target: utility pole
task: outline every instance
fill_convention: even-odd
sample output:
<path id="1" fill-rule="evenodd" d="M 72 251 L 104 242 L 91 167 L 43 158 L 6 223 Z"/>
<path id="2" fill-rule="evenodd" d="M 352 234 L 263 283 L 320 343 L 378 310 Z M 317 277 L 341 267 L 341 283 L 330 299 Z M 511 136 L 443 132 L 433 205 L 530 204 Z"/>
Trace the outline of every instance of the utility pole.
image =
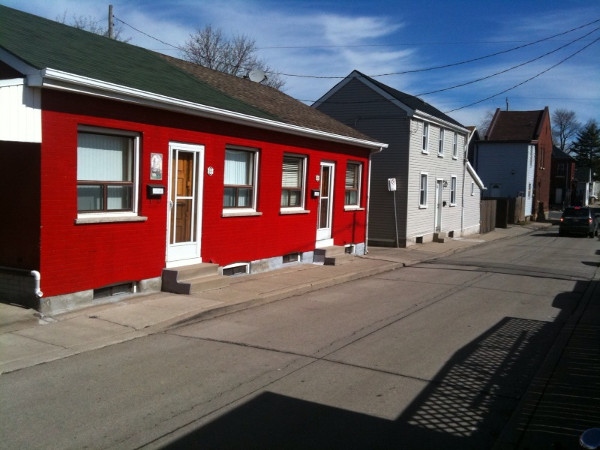
<path id="1" fill-rule="evenodd" d="M 113 7 L 113 6 L 114 5 L 109 5 L 108 16 L 108 36 L 110 39 L 114 39 L 113 31 L 114 29 Z"/>

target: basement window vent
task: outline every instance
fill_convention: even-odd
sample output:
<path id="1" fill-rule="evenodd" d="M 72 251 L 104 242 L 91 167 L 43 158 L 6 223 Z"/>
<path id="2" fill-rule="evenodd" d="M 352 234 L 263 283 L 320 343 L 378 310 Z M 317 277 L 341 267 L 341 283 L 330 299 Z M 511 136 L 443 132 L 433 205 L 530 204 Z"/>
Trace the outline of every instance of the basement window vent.
<path id="1" fill-rule="evenodd" d="M 344 250 L 345 252 L 345 254 L 354 254 L 355 252 L 355 245 L 349 244 L 351 245 L 346 245 Z"/>
<path id="2" fill-rule="evenodd" d="M 418 244 L 422 244 L 423 242 L 423 236 L 418 236 L 420 237 L 416 237 L 416 243 Z"/>
<path id="3" fill-rule="evenodd" d="M 448 237 L 450 238 L 454 238 L 454 231 L 449 231 L 448 233 Z"/>
<path id="4" fill-rule="evenodd" d="M 129 294 L 135 293 L 136 282 L 126 282 L 128 283 L 123 283 L 111 285 L 99 288 L 93 290 L 93 300 L 107 298 L 114 296 Z"/>
<path id="5" fill-rule="evenodd" d="M 283 264 L 291 263 L 300 261 L 300 253 L 296 252 L 292 253 L 290 253 L 283 256 Z"/>
<path id="6" fill-rule="evenodd" d="M 242 263 L 238 264 L 234 264 L 227 266 L 223 268 L 222 273 L 225 276 L 233 276 L 243 274 L 248 274 L 250 271 L 250 265 L 247 263 Z"/>

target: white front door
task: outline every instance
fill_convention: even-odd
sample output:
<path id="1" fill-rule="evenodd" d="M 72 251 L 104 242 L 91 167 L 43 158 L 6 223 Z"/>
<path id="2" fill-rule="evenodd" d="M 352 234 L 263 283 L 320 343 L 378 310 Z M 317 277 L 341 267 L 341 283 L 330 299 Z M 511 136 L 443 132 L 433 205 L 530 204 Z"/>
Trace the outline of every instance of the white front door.
<path id="1" fill-rule="evenodd" d="M 201 262 L 200 250 L 201 240 L 203 171 L 204 159 L 204 147 L 199 145 L 169 143 L 169 196 L 167 218 L 167 250 L 166 261 L 167 267 L 173 267 Z"/>
<path id="2" fill-rule="evenodd" d="M 335 165 L 330 162 L 321 162 L 319 200 L 317 234 L 317 247 L 333 246 L 332 232 L 331 231 L 333 200 L 334 173 Z"/>
<path id="3" fill-rule="evenodd" d="M 442 226 L 443 199 L 443 180 L 439 179 L 436 182 L 436 202 L 435 225 L 435 232 L 441 232 Z"/>

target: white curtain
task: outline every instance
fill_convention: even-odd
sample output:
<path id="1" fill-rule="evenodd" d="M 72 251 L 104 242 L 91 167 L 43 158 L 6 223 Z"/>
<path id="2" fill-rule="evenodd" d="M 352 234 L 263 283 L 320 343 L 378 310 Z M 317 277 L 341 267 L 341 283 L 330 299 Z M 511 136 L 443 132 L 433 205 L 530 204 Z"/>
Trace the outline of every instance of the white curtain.
<path id="1" fill-rule="evenodd" d="M 82 180 L 105 181 L 132 181 L 132 161 L 133 153 L 131 150 L 131 138 L 125 137 L 107 135 L 86 133 L 79 133 L 78 138 L 77 171 L 77 179 Z"/>

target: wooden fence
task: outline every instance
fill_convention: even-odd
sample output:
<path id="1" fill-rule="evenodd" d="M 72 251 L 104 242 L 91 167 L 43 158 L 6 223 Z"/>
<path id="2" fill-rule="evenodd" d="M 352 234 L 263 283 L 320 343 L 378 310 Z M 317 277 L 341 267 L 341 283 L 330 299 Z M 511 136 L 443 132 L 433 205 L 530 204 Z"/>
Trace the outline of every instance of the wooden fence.
<path id="1" fill-rule="evenodd" d="M 480 210 L 480 233 L 486 233 L 494 230 L 496 222 L 496 214 L 497 202 L 495 199 L 491 200 L 482 200 Z"/>

